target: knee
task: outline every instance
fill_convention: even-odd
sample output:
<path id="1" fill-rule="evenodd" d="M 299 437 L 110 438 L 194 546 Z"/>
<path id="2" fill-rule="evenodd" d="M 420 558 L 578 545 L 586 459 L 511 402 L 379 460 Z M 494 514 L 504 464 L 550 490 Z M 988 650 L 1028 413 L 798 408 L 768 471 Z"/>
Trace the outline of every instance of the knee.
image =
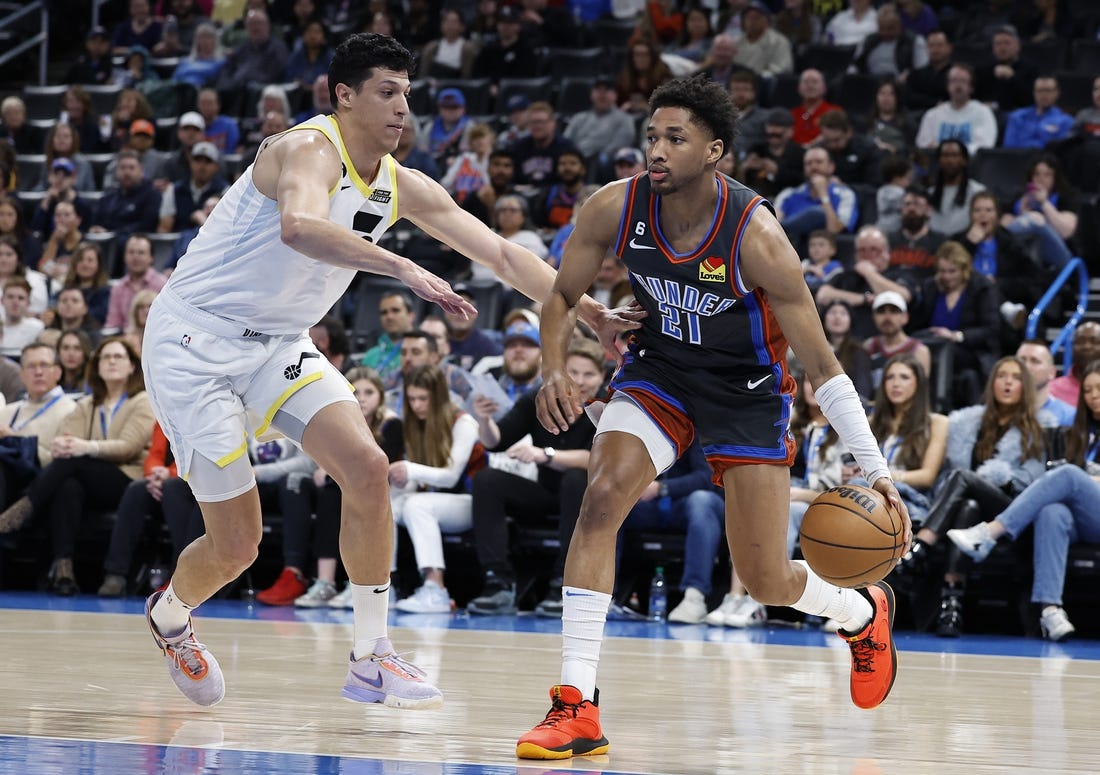
<path id="1" fill-rule="evenodd" d="M 610 477 L 597 477 L 589 482 L 585 492 L 577 527 L 579 531 L 608 531 L 617 532 L 629 509 L 622 495 L 624 488 Z"/>
<path id="2" fill-rule="evenodd" d="M 752 599 L 761 604 L 777 606 L 789 605 L 797 599 L 798 595 L 794 592 L 795 584 L 795 576 L 789 562 L 785 561 L 773 567 L 757 567 L 746 570 L 738 567 L 738 575 Z"/>
<path id="3" fill-rule="evenodd" d="M 326 468 L 329 474 L 337 483 L 344 494 L 354 502 L 370 503 L 380 500 L 379 490 L 388 480 L 389 462 L 384 452 L 376 445 L 365 441 L 345 451 L 338 463 L 331 468 Z"/>
<path id="4" fill-rule="evenodd" d="M 1065 504 L 1057 503 L 1044 506 L 1039 512 L 1036 520 L 1035 529 L 1038 534 L 1048 531 L 1057 531 L 1068 535 L 1072 533 L 1074 525 L 1073 513 Z"/>

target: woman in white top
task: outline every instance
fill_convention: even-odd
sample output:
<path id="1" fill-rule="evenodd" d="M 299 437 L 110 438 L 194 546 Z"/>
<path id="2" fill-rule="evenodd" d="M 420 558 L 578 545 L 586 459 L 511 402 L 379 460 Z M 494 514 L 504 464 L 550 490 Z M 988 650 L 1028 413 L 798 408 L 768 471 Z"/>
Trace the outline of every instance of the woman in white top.
<path id="1" fill-rule="evenodd" d="M 390 464 L 391 503 L 395 524 L 406 526 L 424 582 L 414 594 L 396 603 L 396 610 L 414 613 L 448 613 L 451 609 L 450 596 L 444 584 L 444 559 L 441 533 L 462 533 L 472 527 L 472 497 L 469 492 L 469 480 L 487 462 L 485 452 L 478 440 L 478 421 L 459 410 L 450 402 L 447 379 L 437 366 L 425 365 L 414 368 L 404 379 L 404 410 L 403 424 L 406 459 Z"/>
<path id="2" fill-rule="evenodd" d="M 548 248 L 541 238 L 530 226 L 528 204 L 523 197 L 516 195 L 507 195 L 499 197 L 494 207 L 494 223 L 496 231 L 504 238 L 529 250 L 543 260 L 547 258 Z M 489 278 L 495 278 L 491 271 L 474 265 L 474 278 L 479 280 L 478 273 L 487 274 Z"/>

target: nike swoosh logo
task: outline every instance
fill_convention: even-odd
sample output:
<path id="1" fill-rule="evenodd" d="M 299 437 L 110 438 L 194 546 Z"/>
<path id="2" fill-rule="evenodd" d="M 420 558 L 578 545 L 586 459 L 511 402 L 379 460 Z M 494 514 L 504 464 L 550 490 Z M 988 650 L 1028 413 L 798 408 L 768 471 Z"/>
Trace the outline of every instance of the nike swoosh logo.
<path id="1" fill-rule="evenodd" d="M 349 185 L 344 185 L 346 186 L 342 186 L 340 190 L 342 191 L 351 188 L 351 186 Z"/>
<path id="2" fill-rule="evenodd" d="M 383 684 L 383 678 L 380 672 L 374 680 L 364 677 L 363 680 L 364 682 L 376 688 L 381 688 Z"/>
<path id="3" fill-rule="evenodd" d="M 756 388 L 770 377 L 773 375 L 769 374 L 756 380 L 749 380 L 747 384 L 748 389 L 752 390 Z"/>
<path id="4" fill-rule="evenodd" d="M 566 596 L 580 596 L 591 597 L 592 595 L 588 593 L 572 591 L 570 590 L 566 590 L 565 593 Z"/>
<path id="5" fill-rule="evenodd" d="M 656 246 L 652 246 L 639 244 L 632 238 L 629 244 L 630 248 L 645 250 L 656 250 Z"/>
<path id="6" fill-rule="evenodd" d="M 387 593 L 389 591 L 390 587 L 388 586 L 384 588 L 375 588 L 373 591 L 374 593 L 379 594 Z"/>

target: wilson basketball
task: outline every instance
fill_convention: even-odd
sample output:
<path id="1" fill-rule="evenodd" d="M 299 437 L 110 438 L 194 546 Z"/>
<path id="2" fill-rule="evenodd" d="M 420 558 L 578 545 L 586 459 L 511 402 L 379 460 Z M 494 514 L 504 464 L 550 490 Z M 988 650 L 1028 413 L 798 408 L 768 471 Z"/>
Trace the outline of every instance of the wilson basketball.
<path id="1" fill-rule="evenodd" d="M 888 507 L 883 495 L 872 489 L 856 485 L 845 485 L 829 489 L 818 496 L 806 512 L 800 532 L 802 554 L 811 568 L 826 581 L 841 587 L 856 588 L 869 586 L 883 579 L 896 565 L 903 553 L 901 516 Z"/>

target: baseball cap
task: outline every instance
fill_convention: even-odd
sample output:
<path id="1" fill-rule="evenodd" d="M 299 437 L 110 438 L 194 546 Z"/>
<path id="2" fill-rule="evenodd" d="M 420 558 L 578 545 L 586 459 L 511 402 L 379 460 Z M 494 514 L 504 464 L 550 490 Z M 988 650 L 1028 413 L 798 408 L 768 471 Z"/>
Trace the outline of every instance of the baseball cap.
<path id="1" fill-rule="evenodd" d="M 64 157 L 58 157 L 53 160 L 51 167 L 52 171 L 62 170 L 71 175 L 75 173 L 75 166 L 71 159 Z"/>
<path id="2" fill-rule="evenodd" d="M 593 80 L 593 86 L 598 87 L 612 88 L 613 90 L 616 86 L 616 80 L 612 75 L 602 74 L 596 76 Z"/>
<path id="3" fill-rule="evenodd" d="M 86 35 L 86 39 L 90 39 L 96 37 L 100 37 L 105 39 L 109 39 L 109 35 L 106 29 L 102 26 L 93 26 Z"/>
<path id="4" fill-rule="evenodd" d="M 623 147 L 616 152 L 614 158 L 614 163 L 624 163 L 638 165 L 644 164 L 645 159 L 643 154 L 639 149 L 630 147 Z"/>
<path id="5" fill-rule="evenodd" d="M 215 162 L 219 161 L 220 156 L 217 148 L 212 142 L 206 141 L 201 141 L 192 146 L 191 153 L 192 158 L 197 157 L 203 157 Z"/>
<path id="6" fill-rule="evenodd" d="M 540 321 L 538 314 L 529 308 L 517 307 L 507 312 L 503 319 L 503 324 L 506 331 L 514 322 L 526 322 L 538 328 Z"/>
<path id="7" fill-rule="evenodd" d="M 742 17 L 750 10 L 755 10 L 770 18 L 772 15 L 772 10 L 765 4 L 759 0 L 752 0 L 742 9 L 741 13 Z"/>
<path id="8" fill-rule="evenodd" d="M 178 124 L 181 127 L 193 127 L 205 132 L 205 121 L 200 113 L 194 111 L 188 111 L 181 115 Z"/>
<path id="9" fill-rule="evenodd" d="M 438 93 L 437 98 L 437 104 L 442 105 L 454 106 L 455 105 L 465 107 L 466 101 L 464 94 L 458 88 L 445 88 Z"/>
<path id="10" fill-rule="evenodd" d="M 903 312 L 907 312 L 907 304 L 904 298 L 900 293 L 893 291 L 885 291 L 878 294 L 874 299 L 872 309 L 877 311 L 880 307 L 887 306 L 894 306 Z"/>
<path id="11" fill-rule="evenodd" d="M 530 105 L 530 101 L 526 95 L 522 94 L 513 94 L 507 101 L 506 106 L 507 112 L 510 113 L 527 109 Z"/>
<path id="12" fill-rule="evenodd" d="M 777 107 L 773 109 L 767 115 L 765 123 L 772 126 L 793 127 L 794 121 L 790 111 L 784 108 Z"/>
<path id="13" fill-rule="evenodd" d="M 505 346 L 518 339 L 525 339 L 537 346 L 541 347 L 541 342 L 538 328 L 526 321 L 517 321 L 507 327 L 503 340 Z"/>
<path id="14" fill-rule="evenodd" d="M 130 135 L 141 134 L 145 134 L 155 138 L 155 128 L 151 121 L 144 119 L 140 119 L 133 121 L 130 127 Z"/>
<path id="15" fill-rule="evenodd" d="M 520 22 L 520 14 L 517 7 L 507 5 L 502 7 L 498 10 L 497 17 L 498 22 L 504 21 L 517 23 Z"/>

